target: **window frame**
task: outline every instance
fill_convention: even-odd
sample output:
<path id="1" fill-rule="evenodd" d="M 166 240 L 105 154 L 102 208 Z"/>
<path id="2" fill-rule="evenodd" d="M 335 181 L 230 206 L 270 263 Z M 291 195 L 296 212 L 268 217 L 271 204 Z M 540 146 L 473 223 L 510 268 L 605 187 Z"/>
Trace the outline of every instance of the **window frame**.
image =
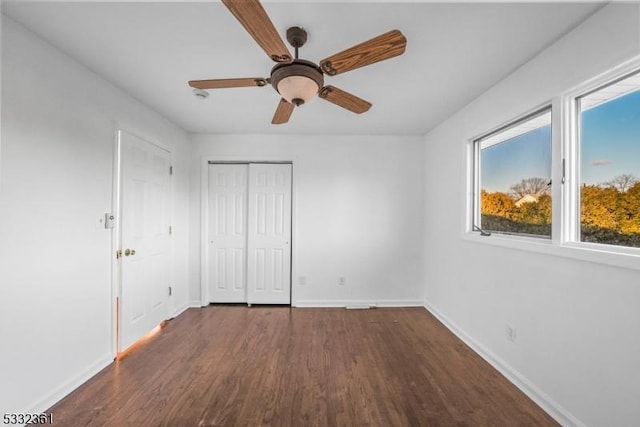
<path id="1" fill-rule="evenodd" d="M 551 236 L 511 232 L 504 232 L 492 230 L 485 230 L 481 228 L 481 208 L 480 200 L 481 196 L 481 143 L 486 140 L 492 137 L 542 115 L 548 112 L 551 117 L 551 140 L 550 144 L 551 164 L 551 173 L 550 180 L 554 182 L 553 172 L 554 128 L 553 122 L 554 110 L 552 102 L 548 101 L 512 119 L 507 121 L 491 130 L 470 139 L 471 150 L 472 152 L 471 166 L 472 170 L 471 175 L 472 197 L 470 209 L 470 224 L 467 230 L 472 233 L 479 233 L 484 237 L 488 237 L 494 233 L 501 236 L 507 236 L 526 239 L 543 240 L 547 241 L 553 239 L 554 233 L 555 210 L 553 194 L 552 197 L 552 211 Z M 488 234 L 482 234 L 486 231 Z"/>
<path id="2" fill-rule="evenodd" d="M 561 95 L 563 114 L 561 125 L 564 129 L 562 144 L 562 157 L 565 164 L 565 182 L 563 186 L 562 211 L 562 245 L 613 254 L 626 254 L 640 257 L 640 248 L 602 243 L 586 242 L 581 241 L 581 225 L 580 221 L 581 209 L 580 180 L 581 176 L 580 165 L 581 154 L 580 149 L 581 136 L 580 131 L 581 127 L 580 116 L 579 99 L 625 79 L 632 75 L 640 73 L 640 57 L 637 57 L 577 86 Z"/>
<path id="3" fill-rule="evenodd" d="M 479 132 L 467 140 L 466 207 L 464 214 L 462 239 L 474 243 L 503 247 L 635 270 L 640 270 L 640 248 L 580 241 L 580 169 L 578 99 L 640 71 L 640 54 L 598 75 L 564 91 L 559 91 L 549 100 L 487 131 Z M 552 230 L 551 239 L 512 234 L 499 233 L 483 236 L 473 228 L 476 223 L 476 206 L 479 206 L 480 189 L 479 174 L 479 143 L 476 150 L 476 141 L 504 129 L 510 125 L 551 106 L 552 144 L 551 150 L 552 208 Z"/>

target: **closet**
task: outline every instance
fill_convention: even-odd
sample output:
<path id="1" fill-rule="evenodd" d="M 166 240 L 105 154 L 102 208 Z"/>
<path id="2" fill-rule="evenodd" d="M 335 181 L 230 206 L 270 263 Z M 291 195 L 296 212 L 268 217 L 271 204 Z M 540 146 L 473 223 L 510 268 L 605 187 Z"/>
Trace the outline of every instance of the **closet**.
<path id="1" fill-rule="evenodd" d="M 292 165 L 283 163 L 208 163 L 208 261 L 208 287 L 209 303 L 290 304 L 291 286 L 291 209 Z"/>

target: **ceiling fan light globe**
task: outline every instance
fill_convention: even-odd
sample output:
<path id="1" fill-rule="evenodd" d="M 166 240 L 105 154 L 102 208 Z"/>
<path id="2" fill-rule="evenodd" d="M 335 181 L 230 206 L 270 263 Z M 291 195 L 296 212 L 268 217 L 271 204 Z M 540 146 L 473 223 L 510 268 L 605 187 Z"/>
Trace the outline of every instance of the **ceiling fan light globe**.
<path id="1" fill-rule="evenodd" d="M 300 100 L 306 103 L 313 99 L 320 89 L 317 83 L 312 79 L 305 76 L 293 75 L 284 78 L 277 83 L 277 92 L 287 101 L 299 105 L 301 104 Z"/>

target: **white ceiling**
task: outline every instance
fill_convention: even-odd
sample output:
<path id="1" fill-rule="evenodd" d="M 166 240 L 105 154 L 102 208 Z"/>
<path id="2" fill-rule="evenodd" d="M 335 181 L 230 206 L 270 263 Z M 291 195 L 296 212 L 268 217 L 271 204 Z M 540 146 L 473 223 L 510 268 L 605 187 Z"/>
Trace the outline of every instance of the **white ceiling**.
<path id="1" fill-rule="evenodd" d="M 319 99 L 297 108 L 288 124 L 278 126 L 270 125 L 279 97 L 271 86 L 214 90 L 205 102 L 196 98 L 186 83 L 192 79 L 243 77 L 268 77 L 273 64 L 228 10 L 219 2 L 18 2 L 4 1 L 3 12 L 186 130 L 197 133 L 423 134 L 485 91 L 600 8 L 602 3 L 443 3 L 268 2 L 263 5 L 281 35 L 291 26 L 301 26 L 309 32 L 308 42 L 300 51 L 300 57 L 316 62 L 336 52 L 394 28 L 401 30 L 408 40 L 406 53 L 402 56 L 333 77 L 327 77 L 324 81 L 372 102 L 373 106 L 368 113 L 357 115 Z"/>

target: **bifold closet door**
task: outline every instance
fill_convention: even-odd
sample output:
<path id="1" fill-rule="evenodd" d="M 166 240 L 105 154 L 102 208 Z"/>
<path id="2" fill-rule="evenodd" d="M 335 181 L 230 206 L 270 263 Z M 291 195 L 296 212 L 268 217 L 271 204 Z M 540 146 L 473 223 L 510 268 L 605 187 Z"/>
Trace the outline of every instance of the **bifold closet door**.
<path id="1" fill-rule="evenodd" d="M 209 286 L 209 302 L 228 303 L 247 302 L 246 282 L 247 212 L 248 164 L 209 164 L 209 234 L 208 238 L 209 246 L 208 256 Z"/>
<path id="2" fill-rule="evenodd" d="M 247 272 L 247 302 L 254 304 L 289 304 L 291 283 L 291 251 L 290 247 L 291 229 L 291 196 L 292 170 L 290 164 L 258 164 L 250 164 L 249 176 L 248 243 Z"/>
<path id="3" fill-rule="evenodd" d="M 291 283 L 291 190 L 292 170 L 290 164 L 270 164 L 253 163 L 249 164 L 209 164 L 208 273 L 209 302 L 217 303 L 289 304 Z"/>

